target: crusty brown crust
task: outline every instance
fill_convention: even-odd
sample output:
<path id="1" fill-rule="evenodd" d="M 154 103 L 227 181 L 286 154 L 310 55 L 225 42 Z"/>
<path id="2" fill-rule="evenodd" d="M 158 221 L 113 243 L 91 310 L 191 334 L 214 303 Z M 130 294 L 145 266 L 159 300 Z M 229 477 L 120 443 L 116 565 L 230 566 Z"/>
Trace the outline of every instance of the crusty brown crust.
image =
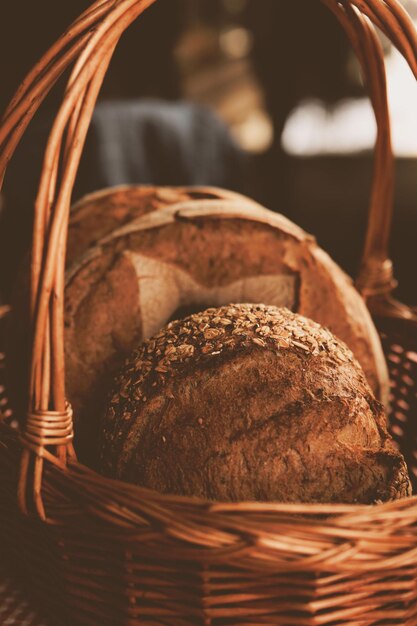
<path id="1" fill-rule="evenodd" d="M 67 250 L 67 265 L 69 266 L 80 256 L 101 239 L 116 229 L 136 219 L 165 207 L 194 200 L 234 199 L 243 198 L 239 194 L 232 192 L 212 187 L 197 186 L 193 187 L 159 187 L 144 185 L 134 186 L 125 185 L 105 189 L 86 195 L 71 208 Z"/>
<path id="2" fill-rule="evenodd" d="M 102 388 L 140 336 L 140 324 L 134 327 L 132 319 L 141 320 L 138 309 L 137 288 L 132 269 L 131 281 L 127 285 L 128 263 L 122 260 L 116 261 L 112 269 L 105 254 L 103 259 L 94 261 L 85 271 L 92 276 L 88 287 L 92 293 L 86 295 L 84 287 L 85 273 L 71 294 L 67 311 L 70 316 L 73 309 L 79 311 L 80 339 L 75 338 L 76 348 L 70 355 L 67 383 L 76 411 L 92 395 L 88 410 L 94 411 L 95 393 L 94 381 L 99 380 L 101 386 L 98 395 L 102 395 Z M 141 217 L 169 206 L 183 207 L 188 201 L 207 201 L 244 198 L 239 194 L 213 187 L 201 186 L 175 187 L 135 186 L 124 185 L 105 189 L 86 195 L 71 208 L 67 249 L 67 267 L 77 267 L 78 259 L 86 254 L 91 259 L 97 256 L 94 246 L 103 237 Z M 17 415 L 23 415 L 27 405 L 26 395 L 28 375 L 24 368 L 28 364 L 29 302 L 29 254 L 18 276 L 12 300 L 13 314 L 10 318 L 7 344 L 7 365 L 8 388 Z M 88 319 L 95 326 L 90 314 L 97 316 L 97 323 L 103 331 L 99 345 L 92 346 L 95 335 L 88 330 Z M 121 269 L 119 290 L 115 284 L 116 267 Z M 114 312 L 115 308 L 121 310 L 123 304 L 124 316 L 119 319 Z M 103 297 L 103 306 L 95 307 L 98 297 Z M 87 377 L 83 376 L 81 362 L 87 367 Z M 89 356 L 90 348 L 96 359 L 90 362 Z M 131 332 L 130 343 L 126 344 L 128 331 Z M 108 361 L 106 349 L 112 346 Z M 124 326 L 125 330 L 121 332 L 119 322 Z M 104 372 L 101 363 L 108 364 Z M 111 303 L 111 292 L 116 297 Z M 111 272 L 110 277 L 105 274 L 105 270 Z M 109 310 L 104 312 L 105 305 Z"/>
<path id="3" fill-rule="evenodd" d="M 138 277 L 129 254 L 138 250 L 147 258 L 156 258 L 169 265 L 175 266 L 193 278 L 198 285 L 205 285 L 208 289 L 223 288 L 228 294 L 230 285 L 247 277 L 292 275 L 277 252 L 276 234 L 261 225 L 241 222 L 232 220 L 220 224 L 210 220 L 202 229 L 199 225 L 174 220 L 160 228 L 141 229 L 142 220 L 138 220 L 136 229 L 132 224 L 125 228 L 131 233 L 119 236 L 92 250 L 69 270 L 67 276 L 65 317 L 66 323 L 66 363 L 68 395 L 73 405 L 76 422 L 97 426 L 98 409 L 102 412 L 110 381 L 130 352 L 144 336 L 143 306 L 137 306 L 146 298 L 144 281 L 150 280 L 150 306 L 159 307 L 158 299 L 160 290 L 169 288 L 167 284 L 159 285 L 158 275 Z M 124 269 L 122 289 L 131 293 L 130 307 L 122 306 L 114 291 L 117 281 L 117 269 L 121 265 Z M 118 341 L 118 328 L 130 328 L 130 345 Z M 169 322 L 169 314 L 161 319 L 157 329 Z M 171 313 L 176 313 L 173 305 Z M 93 447 L 89 441 L 87 447 Z"/>
<path id="4" fill-rule="evenodd" d="M 386 406 L 388 405 L 389 385 L 388 371 L 379 337 L 365 303 L 356 290 L 351 280 L 317 244 L 314 238 L 282 215 L 267 210 L 259 205 L 240 207 L 242 219 L 261 223 L 282 234 L 281 251 L 283 263 L 289 270 L 299 275 L 299 290 L 296 311 L 327 327 L 338 337 L 345 341 L 358 359 L 375 394 Z M 181 212 L 178 218 L 196 221 L 216 218 L 215 211 L 204 208 L 200 211 L 190 208 Z M 219 219 L 235 219 L 234 210 L 223 211 L 219 210 Z"/>
<path id="5" fill-rule="evenodd" d="M 92 434 L 88 438 L 78 436 L 78 442 L 85 440 L 89 455 L 96 445 L 97 416 L 102 408 L 110 380 L 137 342 L 150 336 L 174 317 L 234 301 L 248 301 L 285 306 L 308 316 L 329 328 L 349 345 L 362 365 L 376 395 L 385 402 L 387 396 L 388 376 L 380 342 L 365 305 L 348 278 L 317 245 L 312 237 L 281 215 L 276 214 L 237 194 L 210 188 L 163 188 L 121 187 L 91 195 L 74 207 L 70 232 L 70 248 L 80 250 L 100 236 L 104 236 L 101 241 L 75 260 L 68 269 L 66 283 L 66 363 L 68 396 L 73 403 L 78 435 L 82 425 Z M 22 318 L 18 311 L 14 319 L 16 332 L 11 329 L 12 379 L 18 380 L 16 397 L 24 411 L 25 401 L 22 392 L 22 364 L 26 359 Z M 184 293 L 177 295 L 183 288 L 184 276 L 190 283 Z M 116 224 L 118 229 L 108 232 Z M 190 288 L 195 290 L 191 299 Z"/>
<path id="6" fill-rule="evenodd" d="M 196 308 L 225 304 L 233 300 L 248 300 L 250 293 L 238 298 L 231 287 L 239 281 L 266 281 L 264 293 L 251 301 L 290 307 L 328 327 L 351 347 L 363 367 L 375 393 L 384 399 L 387 386 L 387 371 L 380 343 L 366 307 L 347 276 L 318 247 L 313 238 L 284 218 L 256 205 L 234 200 L 201 200 L 168 207 L 129 223 L 107 237 L 69 270 L 67 277 L 66 320 L 66 346 L 69 395 L 82 422 L 84 414 L 93 415 L 105 398 L 109 377 L 114 374 L 138 339 L 147 338 L 165 324 L 175 312 L 175 305 L 166 312 L 160 301 L 161 291 L 174 303 L 176 296 L 168 291 L 182 272 L 197 285 L 208 290 L 223 289 L 222 296 L 213 301 L 205 299 Z M 108 271 L 114 276 L 114 268 L 122 263 L 126 271 L 130 262 L 132 268 L 130 285 L 125 279 L 123 287 L 139 297 L 140 304 L 129 309 L 120 306 L 117 298 L 106 298 L 107 315 L 105 324 L 101 324 L 102 308 L 101 293 L 109 289 Z M 124 319 L 132 332 L 130 345 L 121 350 L 119 341 L 112 342 L 111 318 L 121 328 Z M 280 300 L 276 293 L 279 275 L 294 281 L 294 295 L 288 294 Z M 155 323 L 146 325 L 146 307 L 162 313 Z M 97 350 L 87 354 L 83 347 L 84 336 L 89 344 L 95 343 Z M 140 255 L 141 268 L 133 270 L 135 255 Z M 167 267 L 173 271 L 164 281 L 160 278 Z M 150 270 L 145 260 L 158 262 Z M 107 346 L 107 353 L 98 346 Z M 152 286 L 145 289 L 150 280 Z M 145 332 L 149 326 L 153 332 Z"/>
<path id="7" fill-rule="evenodd" d="M 164 492 L 221 500 L 244 500 L 369 503 L 389 500 L 410 495 L 411 488 L 403 458 L 396 450 L 387 432 L 382 407 L 374 398 L 359 365 L 348 348 L 316 323 L 283 309 L 258 305 L 233 305 L 207 311 L 173 323 L 135 351 L 117 380 L 103 423 L 102 470 L 108 475 Z"/>

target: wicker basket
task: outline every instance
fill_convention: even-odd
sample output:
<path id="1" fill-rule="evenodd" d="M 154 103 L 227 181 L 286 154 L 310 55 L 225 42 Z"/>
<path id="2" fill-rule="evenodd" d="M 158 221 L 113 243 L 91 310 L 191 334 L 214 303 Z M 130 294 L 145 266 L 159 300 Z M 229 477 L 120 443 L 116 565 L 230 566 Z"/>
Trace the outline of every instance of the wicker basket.
<path id="1" fill-rule="evenodd" d="M 225 504 L 164 495 L 103 478 L 77 462 L 72 445 L 72 414 L 65 399 L 63 344 L 63 294 L 66 233 L 72 188 L 95 102 L 113 51 L 122 33 L 154 0 L 98 0 L 77 20 L 27 77 L 7 110 L 0 131 L 0 180 L 15 148 L 40 103 L 67 66 L 75 62 L 64 99 L 49 138 L 35 209 L 31 286 L 31 307 L 33 338 L 30 389 L 30 408 L 22 433 L 12 427 L 4 387 L 0 388 L 3 423 L 0 427 L 0 552 L 27 582 L 27 587 L 52 617 L 52 624 L 87 625 L 253 625 L 417 625 L 417 497 L 378 506 L 321 505 L 245 503 Z M 378 124 L 376 161 L 367 240 L 359 284 L 372 309 L 382 336 L 392 375 L 392 431 L 403 450 L 413 476 L 417 477 L 417 312 L 392 300 L 393 277 L 387 252 L 392 208 L 393 168 L 383 54 L 371 22 L 378 26 L 403 54 L 417 77 L 417 37 L 413 24 L 397 0 L 322 0 L 338 17 L 356 50 L 371 97 Z"/>

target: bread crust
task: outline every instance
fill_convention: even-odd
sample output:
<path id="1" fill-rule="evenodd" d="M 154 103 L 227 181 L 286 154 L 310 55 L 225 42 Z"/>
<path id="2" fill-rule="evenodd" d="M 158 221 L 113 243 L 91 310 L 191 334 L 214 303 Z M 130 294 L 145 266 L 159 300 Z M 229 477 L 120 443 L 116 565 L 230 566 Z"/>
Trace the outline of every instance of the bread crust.
<path id="1" fill-rule="evenodd" d="M 117 380 L 104 418 L 101 454 L 102 471 L 107 475 L 164 492 L 224 501 L 251 500 L 297 502 L 327 502 L 372 503 L 411 495 L 406 466 L 387 433 L 382 405 L 375 400 L 359 365 L 348 348 L 328 331 L 312 321 L 283 309 L 258 305 L 233 305 L 207 311 L 172 323 L 133 353 Z"/>
<path id="2" fill-rule="evenodd" d="M 314 239 L 288 220 L 254 204 L 235 200 L 189 201 L 160 209 L 131 222 L 106 237 L 69 269 L 66 282 L 66 350 L 69 396 L 81 421 L 85 413 L 92 414 L 105 400 L 108 381 L 137 342 L 150 336 L 167 323 L 181 307 L 200 310 L 212 305 L 218 306 L 233 301 L 251 301 L 288 307 L 319 322 L 347 343 L 357 356 L 376 395 L 385 401 L 387 396 L 388 376 L 380 342 L 366 307 L 350 280 L 317 245 Z M 118 298 L 103 295 L 116 293 L 116 269 L 124 267 L 123 288 L 131 293 L 130 307 L 122 307 Z M 131 328 L 131 345 L 119 341 L 117 329 L 113 330 L 108 320 L 113 320 L 116 327 Z M 88 355 L 83 346 L 93 343 L 98 347 Z M 101 323 L 105 301 L 107 314 L 105 323 Z"/>
<path id="3" fill-rule="evenodd" d="M 192 200 L 235 199 L 242 199 L 241 195 L 233 192 L 212 187 L 199 186 L 181 187 L 161 187 L 146 185 L 122 185 L 116 187 L 108 188 L 86 195 L 72 207 L 70 218 L 67 251 L 67 266 L 71 266 L 73 262 L 101 239 L 115 230 L 136 219 L 165 207 Z"/>
<path id="4" fill-rule="evenodd" d="M 74 309 L 82 302 L 96 302 L 95 289 L 103 298 L 103 306 L 96 307 L 92 303 L 92 310 L 102 328 L 101 345 L 92 346 L 94 333 L 80 331 L 81 339 L 75 338 L 75 352 L 67 370 L 67 385 L 77 413 L 82 404 L 78 397 L 86 399 L 90 393 L 95 394 L 95 381 L 100 380 L 100 385 L 105 385 L 120 363 L 114 356 L 120 352 L 123 356 L 129 352 L 141 336 L 140 327 L 132 324 L 132 318 L 140 319 L 134 297 L 138 290 L 132 269 L 130 283 L 127 278 L 129 271 L 127 262 L 119 259 L 111 269 L 105 254 L 102 260 L 97 259 L 99 248 L 95 247 L 99 240 L 131 222 L 148 214 L 173 205 L 183 206 L 188 201 L 201 201 L 225 199 L 243 199 L 241 195 L 230 191 L 204 186 L 174 187 L 161 187 L 146 185 L 135 186 L 123 185 L 98 191 L 85 196 L 71 208 L 67 248 L 67 268 L 79 268 L 79 259 L 83 258 L 82 265 L 88 259 L 92 261 L 91 267 L 84 272 L 81 282 L 72 290 L 68 310 Z M 27 406 L 28 367 L 29 359 L 29 300 L 30 258 L 28 254 L 18 275 L 12 299 L 12 309 L 7 336 L 7 372 L 8 388 L 16 415 L 23 416 Z M 118 298 L 117 305 L 120 311 L 123 302 L 128 304 L 121 319 L 115 314 L 109 301 L 110 292 Z M 84 306 L 79 322 L 81 327 L 88 326 L 89 313 Z M 101 367 L 101 358 L 105 358 L 105 348 L 113 345 L 106 369 Z M 118 289 L 114 280 L 116 272 L 118 267 L 121 273 L 119 278 L 122 289 Z M 87 294 L 83 283 L 89 273 L 92 280 Z M 86 349 L 88 345 L 96 359 L 91 364 Z M 131 330 L 130 343 L 126 344 L 127 329 Z M 87 377 L 83 378 L 83 361 L 87 371 Z M 87 410 L 94 410 L 94 397 Z M 108 315 L 101 309 L 108 305 Z M 121 331 L 119 322 L 125 326 L 125 332 Z M 97 396 L 103 396 L 102 386 Z M 66 318 L 67 330 L 71 326 Z M 124 287 L 128 293 L 123 293 Z"/>
<path id="5" fill-rule="evenodd" d="M 74 408 L 78 444 L 85 442 L 86 454 L 80 454 L 83 459 L 91 461 L 91 450 L 97 447 L 98 416 L 104 405 L 111 380 L 131 350 L 142 340 L 148 338 L 174 317 L 193 311 L 237 301 L 261 302 L 290 308 L 328 327 L 350 346 L 359 360 L 376 395 L 385 403 L 388 393 L 388 374 L 380 342 L 366 307 L 350 280 L 317 245 L 313 238 L 283 216 L 267 210 L 251 200 L 232 192 L 206 187 L 184 188 L 121 187 L 90 194 L 72 209 L 69 237 L 69 265 L 66 277 L 65 329 L 67 392 Z M 28 289 L 21 289 L 9 333 L 9 381 L 17 412 L 23 414 L 26 406 L 21 363 L 27 362 L 27 302 L 20 297 Z"/>

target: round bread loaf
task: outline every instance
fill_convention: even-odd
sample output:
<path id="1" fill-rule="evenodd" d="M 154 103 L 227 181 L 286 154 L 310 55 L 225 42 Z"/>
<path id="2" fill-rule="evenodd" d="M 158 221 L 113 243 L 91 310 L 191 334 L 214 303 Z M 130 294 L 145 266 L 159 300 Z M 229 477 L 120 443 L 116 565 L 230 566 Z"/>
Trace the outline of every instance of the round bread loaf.
<path id="1" fill-rule="evenodd" d="M 72 209 L 69 233 L 69 260 L 73 261 L 68 270 L 66 280 L 66 366 L 67 394 L 74 407 L 78 450 L 83 460 L 94 464 L 92 453 L 97 450 L 98 419 L 114 375 L 132 349 L 142 340 L 150 337 L 169 321 L 195 311 L 236 301 L 262 303 L 286 307 L 305 315 L 328 327 L 351 348 L 360 362 L 375 394 L 383 401 L 387 399 L 388 377 L 384 357 L 377 333 L 364 303 L 349 279 L 316 244 L 313 238 L 282 216 L 278 215 L 235 193 L 207 187 L 186 188 L 120 187 L 87 196 Z M 21 364 L 27 362 L 27 290 L 21 288 L 15 301 L 8 339 L 8 364 L 10 388 L 18 414 L 24 412 L 26 383 Z"/>
<path id="2" fill-rule="evenodd" d="M 134 352 L 118 378 L 103 421 L 101 456 L 102 471 L 107 475 L 166 493 L 192 496 L 221 501 L 256 500 L 262 501 L 371 503 L 404 497 L 412 493 L 404 461 L 387 433 L 383 408 L 374 398 L 359 365 L 348 348 L 316 323 L 285 309 L 258 305 L 232 305 L 206 311 L 173 322 Z"/>
<path id="3" fill-rule="evenodd" d="M 316 244 L 314 239 L 283 217 L 239 198 L 230 200 L 202 199 L 166 207 L 142 217 L 113 232 L 74 264 L 68 271 L 66 285 L 66 358 L 67 388 L 78 422 L 79 440 L 86 440 L 88 449 L 97 438 L 97 417 L 115 373 L 131 350 L 143 340 L 150 337 L 171 320 L 211 306 L 219 306 L 238 301 L 284 306 L 317 321 L 347 343 L 359 360 L 376 395 L 385 401 L 388 384 L 386 365 L 377 333 L 364 303 L 349 279 Z"/>

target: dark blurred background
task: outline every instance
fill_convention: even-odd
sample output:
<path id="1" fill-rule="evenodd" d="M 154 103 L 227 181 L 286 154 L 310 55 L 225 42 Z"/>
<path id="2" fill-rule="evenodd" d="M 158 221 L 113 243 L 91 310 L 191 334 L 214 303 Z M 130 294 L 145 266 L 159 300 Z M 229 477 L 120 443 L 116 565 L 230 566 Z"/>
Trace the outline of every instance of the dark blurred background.
<path id="1" fill-rule="evenodd" d="M 159 0 L 130 28 L 119 45 L 101 94 L 74 192 L 74 199 L 103 186 L 125 183 L 181 184 L 210 184 L 232 188 L 252 196 L 273 210 L 280 211 L 316 236 L 320 243 L 351 275 L 355 275 L 360 258 L 372 170 L 372 151 L 375 129 L 369 105 L 365 102 L 359 71 L 337 21 L 317 0 Z M 400 284 L 399 296 L 411 304 L 417 304 L 417 286 L 413 275 L 417 257 L 414 241 L 417 223 L 417 129 L 413 119 L 416 86 L 404 63 L 387 48 L 387 60 L 393 85 L 392 96 L 398 158 L 395 218 L 392 252 Z M 0 27 L 0 106 L 2 110 L 30 67 L 80 12 L 91 3 L 87 0 L 28 0 L 3 6 Z M 0 268 L 3 299 L 7 298 L 15 268 L 29 240 L 32 208 L 47 133 L 65 82 L 60 84 L 38 115 L 12 163 L 5 186 L 0 231 Z"/>

